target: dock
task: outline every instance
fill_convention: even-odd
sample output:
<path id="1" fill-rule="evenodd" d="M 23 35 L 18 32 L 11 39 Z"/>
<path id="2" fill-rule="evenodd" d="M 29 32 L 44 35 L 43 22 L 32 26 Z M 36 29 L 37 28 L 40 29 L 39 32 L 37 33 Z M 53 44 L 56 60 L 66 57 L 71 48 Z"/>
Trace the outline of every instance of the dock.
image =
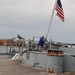
<path id="1" fill-rule="evenodd" d="M 10 59 L 8 55 L 0 55 L 0 75 L 75 75 L 75 73 L 66 73 L 60 74 L 48 73 L 45 71 L 41 69 L 34 68 L 29 66 L 26 66 L 21 63 L 23 61 L 19 60 L 16 60 L 12 61 L 11 58 Z"/>
<path id="2" fill-rule="evenodd" d="M 16 60 L 12 61 L 7 55 L 0 55 L 0 75 L 41 75 L 40 70 L 37 70 L 33 68 L 23 66 L 21 63 L 21 60 Z"/>

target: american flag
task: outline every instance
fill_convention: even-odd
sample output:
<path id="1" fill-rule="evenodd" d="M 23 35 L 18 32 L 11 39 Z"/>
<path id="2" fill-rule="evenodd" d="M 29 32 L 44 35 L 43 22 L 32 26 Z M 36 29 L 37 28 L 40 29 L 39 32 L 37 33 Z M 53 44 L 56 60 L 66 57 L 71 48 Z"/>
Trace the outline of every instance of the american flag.
<path id="1" fill-rule="evenodd" d="M 61 2 L 60 0 L 57 0 L 57 3 L 55 9 L 57 12 L 57 14 L 56 15 L 64 22 L 65 17 L 64 19 L 64 14 Z"/>

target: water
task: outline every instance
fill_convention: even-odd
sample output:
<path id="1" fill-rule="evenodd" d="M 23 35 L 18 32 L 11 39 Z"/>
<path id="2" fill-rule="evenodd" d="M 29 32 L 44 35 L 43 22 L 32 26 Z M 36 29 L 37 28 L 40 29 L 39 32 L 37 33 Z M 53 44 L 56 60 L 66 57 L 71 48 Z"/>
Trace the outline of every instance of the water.
<path id="1" fill-rule="evenodd" d="M 0 46 L 0 54 L 3 53 L 4 53 L 4 54 L 9 52 L 10 51 L 10 47 L 9 46 L 7 50 L 7 46 Z M 11 50 L 11 51 L 14 50 L 17 52 L 19 52 L 19 47 L 13 47 Z"/>
<path id="2" fill-rule="evenodd" d="M 8 46 L 9 47 L 5 46 L 0 46 L 0 54 L 3 54 L 10 53 L 10 47 Z M 16 52 L 20 52 L 22 49 L 23 51 L 27 49 L 23 47 L 24 48 L 21 47 L 19 51 L 19 47 L 13 46 L 11 49 L 11 53 L 14 49 L 15 51 Z"/>
<path id="3" fill-rule="evenodd" d="M 6 53 L 7 46 L 6 48 L 6 46 L 0 46 L 0 53 Z"/>

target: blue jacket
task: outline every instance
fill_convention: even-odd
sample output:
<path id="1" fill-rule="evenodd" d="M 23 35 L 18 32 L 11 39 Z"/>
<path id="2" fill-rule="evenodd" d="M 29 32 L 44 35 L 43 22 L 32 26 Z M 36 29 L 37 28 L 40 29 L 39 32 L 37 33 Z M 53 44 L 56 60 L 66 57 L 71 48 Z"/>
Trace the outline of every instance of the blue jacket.
<path id="1" fill-rule="evenodd" d="M 41 37 L 38 43 L 38 46 L 43 46 L 44 41 L 42 37 Z"/>

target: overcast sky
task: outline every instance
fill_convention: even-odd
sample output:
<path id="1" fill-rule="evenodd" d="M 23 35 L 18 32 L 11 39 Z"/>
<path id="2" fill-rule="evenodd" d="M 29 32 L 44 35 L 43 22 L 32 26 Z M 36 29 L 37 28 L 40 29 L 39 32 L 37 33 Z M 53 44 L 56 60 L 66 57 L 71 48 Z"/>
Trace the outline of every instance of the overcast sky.
<path id="1" fill-rule="evenodd" d="M 42 36 L 42 35 L 46 36 L 46 35 L 48 28 L 51 16 L 52 11 L 54 6 L 55 0 L 0 0 L 0 36 L 1 40 L 3 38 L 8 38 L 17 37 L 17 34 L 19 34 L 27 39 L 32 38 L 34 36 Z M 56 16 L 56 12 L 55 10 L 54 15 L 51 27 L 50 26 L 50 31 L 48 37 L 48 39 L 51 39 L 55 41 L 68 42 L 75 43 L 75 0 L 61 0 L 61 1 L 63 8 L 65 17 L 65 21 L 63 22 Z"/>

